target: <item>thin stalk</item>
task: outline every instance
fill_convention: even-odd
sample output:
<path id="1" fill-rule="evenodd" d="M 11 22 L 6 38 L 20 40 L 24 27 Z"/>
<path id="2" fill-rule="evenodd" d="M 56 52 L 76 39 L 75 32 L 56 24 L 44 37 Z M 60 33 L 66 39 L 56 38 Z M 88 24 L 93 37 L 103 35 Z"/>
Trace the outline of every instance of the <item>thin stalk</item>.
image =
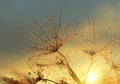
<path id="1" fill-rule="evenodd" d="M 91 62 L 88 68 L 86 73 L 85 78 L 84 84 L 86 84 L 87 80 L 88 74 L 93 64 L 93 56 L 91 56 Z"/>
<path id="2" fill-rule="evenodd" d="M 81 81 L 80 80 L 72 69 L 69 64 L 67 60 L 63 54 L 59 51 L 57 51 L 58 55 L 59 53 L 61 57 L 62 56 L 67 64 L 67 66 L 69 70 L 68 69 L 69 73 L 74 80 L 79 84 L 81 84 Z"/>

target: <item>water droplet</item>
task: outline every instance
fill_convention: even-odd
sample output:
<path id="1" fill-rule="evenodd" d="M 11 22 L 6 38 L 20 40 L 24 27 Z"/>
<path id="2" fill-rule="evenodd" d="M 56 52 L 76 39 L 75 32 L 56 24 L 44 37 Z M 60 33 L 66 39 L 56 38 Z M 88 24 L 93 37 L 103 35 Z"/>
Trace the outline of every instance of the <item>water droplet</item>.
<path id="1" fill-rule="evenodd" d="M 28 58 L 25 60 L 29 61 L 32 59 Z"/>
<path id="2" fill-rule="evenodd" d="M 50 38 L 45 38 L 46 41 L 50 40 L 48 39 Z"/>
<path id="3" fill-rule="evenodd" d="M 50 50 L 53 50 L 55 48 L 52 46 L 50 46 Z"/>
<path id="4" fill-rule="evenodd" d="M 52 18 L 52 17 L 50 17 L 49 19 L 51 22 Z"/>

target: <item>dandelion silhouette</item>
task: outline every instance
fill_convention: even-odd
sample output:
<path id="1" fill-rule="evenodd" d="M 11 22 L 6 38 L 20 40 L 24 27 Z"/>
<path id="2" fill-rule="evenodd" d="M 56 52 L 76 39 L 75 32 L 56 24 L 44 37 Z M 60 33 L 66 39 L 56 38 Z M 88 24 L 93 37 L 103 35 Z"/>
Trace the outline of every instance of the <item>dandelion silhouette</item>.
<path id="1" fill-rule="evenodd" d="M 66 56 L 60 51 L 61 47 L 63 47 L 68 40 L 71 39 L 73 32 L 70 30 L 71 26 L 70 27 L 61 24 L 61 11 L 63 10 L 60 10 L 60 17 L 58 21 L 58 23 L 54 16 L 51 16 L 46 20 L 42 23 L 39 23 L 33 16 L 33 19 L 35 23 L 36 26 L 31 28 L 32 27 L 27 27 L 29 31 L 31 34 L 30 38 L 28 41 L 30 44 L 29 48 L 35 51 L 35 54 L 27 58 L 26 62 L 30 70 L 27 75 L 23 75 L 22 73 L 22 77 L 19 77 L 19 79 L 15 78 L 16 79 L 4 76 L 1 79 L 7 84 L 54 84 L 80 84 L 88 84 L 87 82 L 87 78 L 90 70 L 94 62 L 94 58 L 95 56 L 99 56 L 104 57 L 105 61 L 106 61 L 110 68 L 110 70 L 99 78 L 99 80 L 103 79 L 107 77 L 113 77 L 113 81 L 114 80 L 119 80 L 114 82 L 114 83 L 119 84 L 120 76 L 120 64 L 119 60 L 118 60 L 120 56 L 119 51 L 118 43 L 117 43 L 117 47 L 113 45 L 116 44 L 116 43 L 112 43 L 117 39 L 112 37 L 111 36 L 111 32 L 108 30 L 104 29 L 98 25 L 94 22 L 89 20 L 86 24 L 79 26 L 79 29 L 75 31 L 76 32 L 77 43 L 78 41 L 79 45 L 76 45 L 80 47 L 80 51 L 82 51 L 91 58 L 91 62 L 86 71 L 85 74 L 83 74 L 85 77 L 78 78 L 77 74 L 74 72 L 68 61 Z M 61 77 L 58 79 L 56 77 L 60 75 Z M 109 54 L 106 55 L 105 52 L 107 52 L 107 50 Z M 61 73 L 62 74 L 64 75 L 61 76 Z M 112 80 L 112 79 L 108 78 L 108 79 Z M 108 50 L 111 49 L 112 47 L 112 50 Z M 32 37 L 33 34 L 33 39 Z M 72 81 L 73 83 L 70 82 Z"/>
<path id="2" fill-rule="evenodd" d="M 105 29 L 103 30 L 104 29 L 96 24 L 95 23 L 95 22 L 89 20 L 88 23 L 84 24 L 85 25 L 80 25 L 78 30 L 76 34 L 77 39 L 78 37 L 78 42 L 81 50 L 88 55 L 89 55 L 90 59 L 91 57 L 91 62 L 86 71 L 85 80 L 82 82 L 86 82 L 87 80 L 87 78 L 89 71 L 93 64 L 94 59 L 92 58 L 97 55 L 103 56 L 105 56 L 100 52 L 105 51 L 112 46 L 112 40 L 113 42 L 111 35 L 110 36 L 111 32 L 109 31 L 105 31 Z"/>
<path id="3" fill-rule="evenodd" d="M 112 40 L 110 39 L 112 39 L 111 34 L 112 33 L 108 30 L 106 30 L 101 27 L 94 22 L 92 21 L 88 21 L 88 23 L 86 23 L 86 24 L 82 26 L 82 25 L 79 26 L 78 35 L 77 35 L 79 40 L 77 41 L 79 41 L 79 45 L 80 45 L 82 51 L 91 56 L 93 56 L 101 52 L 111 46 L 110 45 L 110 44 Z"/>
<path id="4" fill-rule="evenodd" d="M 35 35 L 35 37 L 37 37 L 36 41 L 31 41 L 36 45 L 31 47 L 33 48 L 33 49 L 37 51 L 38 51 L 38 55 L 37 56 L 47 55 L 48 54 L 52 53 L 57 52 L 59 48 L 63 46 L 63 45 L 67 39 L 68 38 L 68 34 L 65 32 L 61 34 L 64 34 L 64 36 L 62 35 L 60 35 L 59 30 L 61 27 L 62 26 L 57 26 L 56 21 L 55 23 L 55 19 L 52 15 L 49 19 L 50 20 L 45 21 L 47 22 L 43 24 L 46 24 L 42 26 L 43 25 L 39 25 L 41 24 L 39 23 L 35 20 L 36 23 L 39 27 L 41 32 L 36 31 L 38 32 L 33 31 L 35 30 L 29 29 L 31 33 Z M 34 57 L 33 55 L 32 57 Z"/>
<path id="5" fill-rule="evenodd" d="M 50 18 L 49 16 L 49 19 L 45 21 L 46 22 L 42 25 L 40 25 L 40 23 L 34 19 L 36 23 L 39 27 L 40 28 L 40 32 L 36 31 L 38 32 L 33 31 L 35 30 L 29 29 L 32 34 L 36 37 L 36 40 L 31 41 L 31 39 L 30 42 L 32 42 L 34 44 L 31 48 L 35 50 L 38 53 L 32 56 L 27 59 L 28 62 L 33 62 L 34 60 L 34 63 L 39 64 L 39 63 L 37 62 L 41 60 L 37 60 L 44 56 L 49 56 L 47 55 L 55 54 L 53 55 L 57 54 L 58 58 L 62 58 L 61 59 L 56 61 L 56 62 L 51 60 L 54 63 L 55 62 L 55 64 L 59 65 L 66 66 L 70 75 L 74 80 L 75 81 L 79 84 L 81 84 L 80 80 L 79 79 L 75 73 L 72 69 L 68 62 L 66 58 L 59 50 L 70 37 L 71 39 L 71 33 L 72 35 L 71 31 L 70 31 L 67 32 L 66 28 L 67 30 L 66 26 L 62 26 L 60 23 L 60 20 L 57 26 L 57 23 L 55 21 L 55 17 L 51 16 Z"/>

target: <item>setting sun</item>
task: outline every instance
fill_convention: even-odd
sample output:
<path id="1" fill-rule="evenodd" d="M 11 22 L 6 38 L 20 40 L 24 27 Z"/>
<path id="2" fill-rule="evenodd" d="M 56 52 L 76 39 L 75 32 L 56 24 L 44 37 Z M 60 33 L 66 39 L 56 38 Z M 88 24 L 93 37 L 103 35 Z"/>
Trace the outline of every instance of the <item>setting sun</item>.
<path id="1" fill-rule="evenodd" d="M 120 0 L 0 0 L 0 84 L 120 84 L 120 24 Z"/>
<path id="2" fill-rule="evenodd" d="M 93 72 L 92 72 L 88 74 L 87 81 L 88 83 L 92 83 L 93 82 L 97 79 L 98 75 L 97 73 Z"/>

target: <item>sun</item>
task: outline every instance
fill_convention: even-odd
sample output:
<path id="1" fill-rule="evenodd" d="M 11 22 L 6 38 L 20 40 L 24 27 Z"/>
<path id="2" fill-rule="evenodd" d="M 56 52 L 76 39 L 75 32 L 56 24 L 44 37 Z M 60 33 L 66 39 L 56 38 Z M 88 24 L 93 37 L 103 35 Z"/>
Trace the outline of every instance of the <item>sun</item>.
<path id="1" fill-rule="evenodd" d="M 92 83 L 97 80 L 98 76 L 99 75 L 95 72 L 90 72 L 88 75 L 87 79 L 87 83 Z"/>

